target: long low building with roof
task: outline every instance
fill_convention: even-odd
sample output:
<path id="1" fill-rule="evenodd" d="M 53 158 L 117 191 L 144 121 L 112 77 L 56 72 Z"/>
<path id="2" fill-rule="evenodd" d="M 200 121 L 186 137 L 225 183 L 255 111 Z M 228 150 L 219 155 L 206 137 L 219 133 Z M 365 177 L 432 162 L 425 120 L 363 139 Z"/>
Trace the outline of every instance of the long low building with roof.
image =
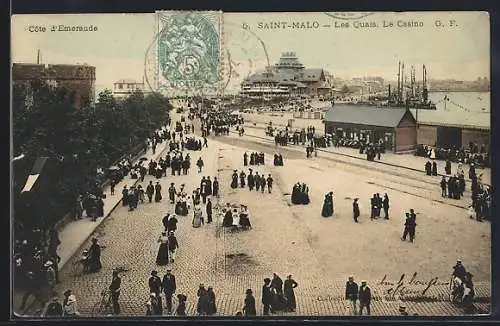
<path id="1" fill-rule="evenodd" d="M 417 123 L 411 111 L 404 108 L 394 108 L 336 104 L 327 111 L 324 118 L 325 130 L 325 134 L 335 134 L 337 137 L 358 140 L 367 140 L 368 142 L 375 143 L 381 141 L 385 144 L 386 149 L 396 152 L 404 152 L 413 150 L 417 142 Z"/>
<path id="2" fill-rule="evenodd" d="M 386 144 L 386 148 L 395 152 L 404 152 L 413 150 L 416 144 L 426 145 L 443 148 L 469 148 L 471 143 L 490 148 L 490 117 L 489 112 L 471 112 L 455 109 L 419 110 L 402 108 L 380 107 L 366 105 L 336 104 L 329 108 L 324 117 L 325 133 L 334 134 L 340 137 L 358 140 L 366 139 L 370 142 L 377 142 L 381 140 Z"/>
<path id="3" fill-rule="evenodd" d="M 479 147 L 483 145 L 486 147 L 490 147 L 490 125 L 491 115 L 489 110 L 489 106 L 483 110 L 476 110 L 467 108 L 455 103 L 448 101 L 447 106 L 442 102 L 436 104 L 437 110 L 412 110 L 418 122 L 418 144 L 447 148 L 469 148 L 471 143 L 476 143 Z"/>

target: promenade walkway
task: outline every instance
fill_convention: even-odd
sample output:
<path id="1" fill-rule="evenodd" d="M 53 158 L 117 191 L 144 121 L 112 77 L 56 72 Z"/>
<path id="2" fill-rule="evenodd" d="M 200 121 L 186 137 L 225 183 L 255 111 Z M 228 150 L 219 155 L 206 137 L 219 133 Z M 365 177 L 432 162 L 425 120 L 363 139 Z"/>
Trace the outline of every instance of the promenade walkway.
<path id="1" fill-rule="evenodd" d="M 110 186 L 105 187 L 103 190 L 107 197 L 103 199 L 104 203 L 104 216 L 93 223 L 90 218 L 83 218 L 79 220 L 68 223 L 58 230 L 61 243 L 58 249 L 58 254 L 61 258 L 58 267 L 60 271 L 64 266 L 94 232 L 106 219 L 115 208 L 121 201 L 121 191 L 125 185 L 129 187 L 136 184 L 141 179 L 131 179 L 130 176 L 127 176 L 115 186 L 115 195 L 110 195 Z M 154 154 L 150 147 L 142 157 L 146 157 L 149 161 L 150 159 L 157 160 L 168 146 L 168 142 L 165 141 L 158 145 Z M 20 313 L 19 308 L 21 304 L 24 291 L 14 291 L 12 299 L 14 313 Z M 34 301 L 33 297 L 29 297 L 26 307 L 29 307 Z M 133 162 L 137 163 L 138 161 Z"/>

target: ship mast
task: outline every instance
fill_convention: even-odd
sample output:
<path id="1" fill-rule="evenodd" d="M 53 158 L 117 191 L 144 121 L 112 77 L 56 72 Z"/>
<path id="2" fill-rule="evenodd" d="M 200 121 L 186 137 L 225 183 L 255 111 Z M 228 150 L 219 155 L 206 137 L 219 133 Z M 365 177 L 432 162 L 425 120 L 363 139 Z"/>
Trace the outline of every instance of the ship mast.
<path id="1" fill-rule="evenodd" d="M 426 67 L 427 66 L 423 65 L 423 70 L 422 87 L 422 94 L 423 100 L 426 104 L 428 100 L 427 77 L 426 68 Z"/>
<path id="2" fill-rule="evenodd" d="M 412 64 L 411 69 L 410 79 L 411 87 L 411 91 L 412 97 L 415 97 L 416 94 L 415 89 L 415 68 Z"/>
<path id="3" fill-rule="evenodd" d="M 401 84 L 400 80 L 401 76 L 401 61 L 399 61 L 398 64 L 398 75 L 397 73 L 398 78 L 397 91 L 397 95 L 396 101 L 399 102 L 400 100 L 401 88 Z"/>
<path id="4" fill-rule="evenodd" d="M 403 61 L 401 68 L 401 89 L 400 100 L 401 104 L 404 103 L 403 95 L 405 84 L 404 85 L 405 80 L 404 70 L 404 63 Z"/>

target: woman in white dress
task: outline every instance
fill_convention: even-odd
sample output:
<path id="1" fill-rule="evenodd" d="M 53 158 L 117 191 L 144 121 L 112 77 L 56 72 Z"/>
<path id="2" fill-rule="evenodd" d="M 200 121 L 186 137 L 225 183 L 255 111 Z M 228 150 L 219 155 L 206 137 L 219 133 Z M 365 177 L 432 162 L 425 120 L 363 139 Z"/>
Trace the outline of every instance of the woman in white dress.
<path id="1" fill-rule="evenodd" d="M 430 153 L 430 157 L 431 159 L 435 159 L 436 158 L 435 149 L 433 148 L 431 148 Z"/>
<path id="2" fill-rule="evenodd" d="M 240 219 L 238 210 L 235 208 L 234 207 L 232 214 L 233 222 L 233 226 L 237 226 L 239 225 L 239 221 Z"/>

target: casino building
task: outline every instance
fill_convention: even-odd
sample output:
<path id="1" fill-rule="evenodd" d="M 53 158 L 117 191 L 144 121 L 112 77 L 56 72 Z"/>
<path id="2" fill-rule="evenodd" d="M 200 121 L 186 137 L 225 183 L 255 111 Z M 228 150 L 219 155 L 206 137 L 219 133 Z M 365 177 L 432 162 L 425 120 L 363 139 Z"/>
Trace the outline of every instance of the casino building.
<path id="1" fill-rule="evenodd" d="M 242 82 L 240 94 L 246 96 L 253 98 L 302 97 L 312 97 L 326 95 L 330 94 L 332 88 L 328 84 L 325 77 L 326 73 L 323 69 L 307 68 L 301 63 L 294 52 L 285 52 L 274 66 L 266 68 L 264 72 L 254 74 L 248 77 Z"/>

